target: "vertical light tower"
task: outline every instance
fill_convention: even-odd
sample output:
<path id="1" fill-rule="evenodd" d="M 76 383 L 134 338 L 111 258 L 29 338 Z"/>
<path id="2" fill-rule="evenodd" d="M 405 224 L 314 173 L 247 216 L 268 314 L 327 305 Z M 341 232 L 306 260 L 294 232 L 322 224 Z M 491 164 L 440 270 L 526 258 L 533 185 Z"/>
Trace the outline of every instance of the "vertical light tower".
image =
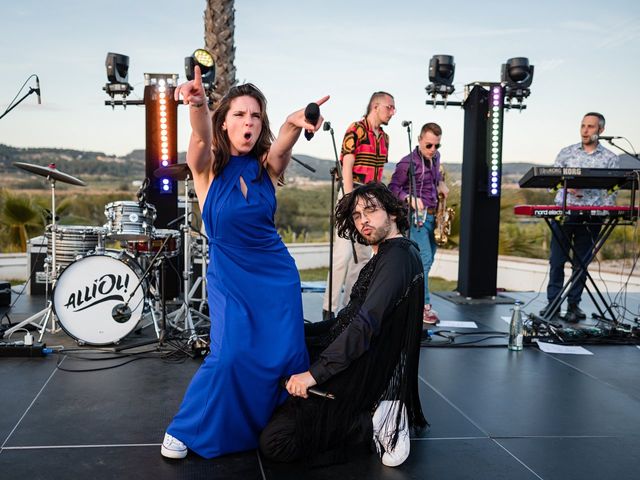
<path id="1" fill-rule="evenodd" d="M 169 177 L 155 178 L 154 171 L 161 167 L 166 167 L 178 163 L 177 140 L 177 103 L 174 98 L 174 92 L 177 85 L 177 74 L 152 74 L 146 73 L 145 78 L 144 103 L 146 108 L 146 139 L 145 162 L 145 176 L 150 180 L 147 201 L 156 207 L 157 215 L 155 224 L 156 228 L 167 228 L 167 224 L 178 216 L 177 195 L 177 182 Z"/>
<path id="2" fill-rule="evenodd" d="M 504 90 L 502 85 L 497 84 L 490 87 L 488 120 L 487 125 L 487 159 L 489 159 L 488 184 L 488 195 L 491 197 L 499 197 L 501 193 L 502 153 L 502 135 L 504 104 Z"/>
<path id="3" fill-rule="evenodd" d="M 158 168 L 171 166 L 178 163 L 177 141 L 177 111 L 178 103 L 174 99 L 174 93 L 177 86 L 178 74 L 145 74 L 144 100 L 130 100 L 126 99 L 134 88 L 128 83 L 129 56 L 109 52 L 105 61 L 108 83 L 102 88 L 112 98 L 104 103 L 114 108 L 116 106 L 145 105 L 146 133 L 145 166 L 145 176 L 148 182 L 145 198 L 140 200 L 152 204 L 156 209 L 157 217 L 154 223 L 155 228 L 167 228 L 170 223 L 178 217 L 177 181 L 167 176 L 158 178 L 153 174 Z M 208 90 L 212 89 L 215 78 L 215 67 L 212 56 L 205 50 L 199 49 L 185 60 L 185 72 L 189 80 L 193 79 L 193 69 L 196 64 L 201 67 L 204 87 Z M 167 298 L 176 296 L 178 289 L 178 283 L 172 275 L 167 280 L 164 293 Z M 181 271 L 178 257 L 166 259 L 173 271 Z"/>
<path id="4" fill-rule="evenodd" d="M 430 79 L 433 83 L 426 88 L 432 98 L 425 103 L 433 105 L 461 105 L 465 111 L 461 198 L 458 284 L 457 289 L 460 296 L 472 299 L 495 297 L 497 292 L 497 273 L 502 165 L 503 120 L 505 107 L 523 109 L 523 100 L 529 95 L 533 74 L 533 68 L 525 57 L 510 58 L 502 67 L 502 82 L 475 82 L 465 86 L 466 97 L 462 103 L 446 101 L 447 91 L 437 85 L 437 79 L 432 78 L 432 67 L 430 63 Z M 436 101 L 436 94 L 443 92 L 443 101 Z M 433 63 L 437 57 L 441 59 L 447 56 L 434 56 Z M 512 105 L 514 99 L 518 104 Z"/>
<path id="5" fill-rule="evenodd" d="M 495 297 L 496 293 L 499 234 L 500 194 L 502 111 L 501 98 L 502 87 L 498 84 L 474 84 L 462 107 L 465 112 L 461 196 L 458 284 L 456 289 L 461 296 L 467 298 Z"/>

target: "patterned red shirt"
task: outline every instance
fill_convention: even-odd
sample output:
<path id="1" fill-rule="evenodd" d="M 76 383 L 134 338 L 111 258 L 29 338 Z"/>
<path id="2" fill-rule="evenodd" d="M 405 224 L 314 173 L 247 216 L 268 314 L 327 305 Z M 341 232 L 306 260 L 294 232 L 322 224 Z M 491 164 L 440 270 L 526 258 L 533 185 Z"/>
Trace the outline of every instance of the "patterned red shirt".
<path id="1" fill-rule="evenodd" d="M 377 137 L 374 131 L 370 127 L 365 116 L 362 120 L 352 123 L 347 130 L 344 137 L 341 151 L 340 162 L 342 163 L 344 155 L 353 154 L 355 158 L 353 169 L 353 179 L 354 183 L 368 183 L 374 181 L 380 182 L 382 178 L 384 165 L 388 160 L 388 149 L 389 137 L 380 127 Z"/>

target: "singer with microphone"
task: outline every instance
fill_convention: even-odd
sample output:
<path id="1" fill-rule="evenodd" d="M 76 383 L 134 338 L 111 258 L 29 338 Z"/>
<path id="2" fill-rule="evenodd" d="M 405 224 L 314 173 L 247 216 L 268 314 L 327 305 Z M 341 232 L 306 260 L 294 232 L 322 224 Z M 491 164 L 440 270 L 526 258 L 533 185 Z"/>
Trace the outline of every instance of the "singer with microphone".
<path id="1" fill-rule="evenodd" d="M 408 227 L 406 208 L 382 183 L 371 182 L 358 187 L 339 201 L 335 209 L 337 230 L 340 237 L 371 246 L 374 255 L 361 271 L 348 304 L 334 319 L 306 325 L 305 331 L 311 362 L 310 368 L 292 375 L 286 382 L 286 389 L 292 396 L 278 408 L 260 438 L 260 450 L 266 459 L 283 463 L 307 459 L 313 467 L 347 461 L 350 451 L 369 450 L 373 442 L 383 465 L 394 467 L 403 463 L 410 454 L 410 428 L 419 429 L 426 426 L 418 391 L 418 364 L 422 327 L 423 271 L 418 252 L 413 242 L 403 237 Z"/>
<path id="2" fill-rule="evenodd" d="M 167 429 L 161 449 L 162 456 L 175 459 L 185 458 L 189 449 L 206 459 L 257 448 L 259 435 L 274 411 L 289 395 L 280 387 L 281 378 L 308 369 L 308 355 L 304 341 L 304 323 L 299 275 L 294 261 L 276 230 L 273 220 L 276 206 L 276 187 L 291 159 L 292 149 L 303 130 L 313 133 L 321 127 L 323 119 L 319 112 L 313 124 L 306 118 L 304 108 L 289 114 L 274 141 L 266 111 L 266 98 L 253 84 L 233 86 L 211 113 L 200 70 L 196 65 L 193 80 L 178 86 L 175 91 L 176 100 L 182 99 L 188 107 L 192 131 L 187 154 L 187 161 L 209 240 L 209 264 L 207 272 L 207 288 L 211 326 L 210 352 L 190 383 L 178 412 Z M 317 108 L 329 99 L 325 96 L 315 102 Z"/>
<path id="3" fill-rule="evenodd" d="M 399 200 L 407 203 L 411 209 L 410 239 L 418 244 L 425 275 L 423 320 L 424 324 L 436 324 L 439 320 L 436 311 L 432 308 L 428 283 L 428 274 L 433 263 L 437 247 L 434 234 L 435 228 L 435 216 L 440 194 L 445 200 L 450 192 L 441 173 L 441 159 L 439 149 L 441 145 L 442 129 L 437 123 L 427 123 L 422 126 L 418 139 L 418 144 L 414 150 L 398 162 L 390 183 L 389 188 Z M 412 180 L 410 171 L 415 176 Z"/>
<path id="4" fill-rule="evenodd" d="M 570 216 L 563 222 L 552 221 L 551 227 L 554 231 L 551 238 L 550 251 L 550 270 L 547 291 L 548 305 L 539 312 L 541 316 L 559 317 L 559 309 L 555 312 L 548 312 L 551 305 L 562 290 L 564 282 L 564 264 L 570 260 L 567 254 L 570 244 L 578 256 L 585 262 L 589 262 L 596 239 L 601 228 L 601 219 L 594 218 L 584 219 Z M 605 117 L 599 112 L 588 112 L 583 117 L 580 128 L 581 142 L 564 148 L 558 154 L 554 164 L 557 167 L 573 167 L 614 169 L 619 167 L 618 156 L 598 143 L 605 126 Z M 615 194 L 610 195 L 603 189 L 567 189 L 566 205 L 587 206 L 606 206 L 615 204 Z M 569 287 L 567 313 L 563 320 L 574 324 L 587 316 L 579 306 L 586 279 L 585 271 Z M 563 205 L 564 191 L 560 189 L 555 198 L 556 205 Z M 560 241 L 569 243 L 564 246 Z"/>
<path id="5" fill-rule="evenodd" d="M 387 125 L 396 112 L 394 96 L 386 92 L 376 91 L 370 98 L 363 118 L 349 125 L 343 139 L 340 157 L 343 181 L 343 191 L 339 195 L 350 193 L 356 186 L 372 182 L 381 182 L 385 163 L 388 161 L 388 153 L 389 137 L 382 127 Z M 361 269 L 371 256 L 371 249 L 364 245 L 354 244 L 335 235 L 332 262 L 333 266 L 332 291 L 326 290 L 323 303 L 323 318 L 329 318 L 334 315 L 348 302 L 352 287 L 358 276 Z"/>

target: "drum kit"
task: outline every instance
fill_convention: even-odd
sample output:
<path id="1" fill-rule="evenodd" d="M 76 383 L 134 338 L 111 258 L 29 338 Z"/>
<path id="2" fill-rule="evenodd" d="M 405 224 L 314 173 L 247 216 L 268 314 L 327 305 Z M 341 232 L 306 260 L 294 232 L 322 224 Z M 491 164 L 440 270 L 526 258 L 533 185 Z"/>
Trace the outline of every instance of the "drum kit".
<path id="1" fill-rule="evenodd" d="M 47 253 L 45 278 L 51 283 L 51 295 L 44 309 L 5 331 L 5 337 L 30 324 L 38 328 L 41 342 L 45 331 L 56 332 L 61 328 L 80 344 L 99 345 L 117 344 L 133 331 L 153 324 L 158 341 L 162 343 L 168 326 L 190 335 L 190 339 L 197 339 L 195 329 L 209 318 L 201 312 L 206 300 L 194 298 L 194 294 L 206 277 L 204 273 L 192 283 L 192 266 L 196 256 L 202 257 L 203 271 L 206 267 L 206 238 L 198 231 L 199 241 L 193 241 L 190 214 L 189 183 L 192 174 L 185 163 L 157 169 L 153 174 L 185 182 L 185 211 L 180 230 L 155 229 L 156 208 L 145 201 L 144 187 L 138 195 L 139 201 L 118 201 L 107 204 L 104 211 L 107 221 L 104 226 L 58 225 L 56 221 L 55 185 L 57 181 L 78 186 L 87 186 L 82 180 L 57 170 L 54 164 L 44 166 L 14 162 L 15 167 L 47 178 L 51 187 L 51 224 L 46 227 Z M 179 307 L 168 314 L 162 290 L 165 260 L 177 256 L 183 252 L 183 297 Z M 105 248 L 107 243 L 120 242 L 121 249 Z M 151 316 L 151 321 L 145 325 L 143 320 Z M 199 309 L 193 307 L 199 300 Z"/>

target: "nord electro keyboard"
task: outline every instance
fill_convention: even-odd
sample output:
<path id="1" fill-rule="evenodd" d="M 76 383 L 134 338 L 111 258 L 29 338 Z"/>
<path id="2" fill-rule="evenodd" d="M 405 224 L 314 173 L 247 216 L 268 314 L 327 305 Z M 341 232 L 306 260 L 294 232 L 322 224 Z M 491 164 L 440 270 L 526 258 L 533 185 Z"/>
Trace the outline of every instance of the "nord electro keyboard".
<path id="1" fill-rule="evenodd" d="M 637 189 L 640 169 L 617 169 L 566 167 L 532 167 L 519 181 L 520 188 L 592 188 L 612 190 L 623 189 Z"/>
<path id="2" fill-rule="evenodd" d="M 514 210 L 515 215 L 530 216 L 541 218 L 556 218 L 566 216 L 585 218 L 594 217 L 607 217 L 626 220 L 633 220 L 638 218 L 639 211 L 638 207 L 633 208 L 629 206 L 569 206 L 564 207 L 555 205 L 515 205 Z"/>
<path id="3" fill-rule="evenodd" d="M 572 264 L 572 273 L 570 278 L 565 281 L 559 294 L 550 304 L 543 316 L 533 316 L 534 322 L 539 321 L 551 325 L 563 302 L 568 296 L 570 287 L 584 275 L 593 289 L 593 293 L 588 284 L 584 286 L 598 313 L 591 316 L 616 324 L 616 317 L 610 304 L 599 289 L 588 271 L 588 265 L 600 250 L 616 226 L 634 224 L 637 220 L 640 207 L 634 205 L 626 206 L 596 206 L 518 205 L 514 207 L 514 214 L 541 218 L 549 227 L 552 235 L 556 238 Z M 563 229 L 554 228 L 554 224 L 565 224 L 570 224 L 580 222 L 586 225 L 597 225 L 597 234 L 590 254 L 587 259 L 576 254 L 574 245 L 569 239 Z"/>

